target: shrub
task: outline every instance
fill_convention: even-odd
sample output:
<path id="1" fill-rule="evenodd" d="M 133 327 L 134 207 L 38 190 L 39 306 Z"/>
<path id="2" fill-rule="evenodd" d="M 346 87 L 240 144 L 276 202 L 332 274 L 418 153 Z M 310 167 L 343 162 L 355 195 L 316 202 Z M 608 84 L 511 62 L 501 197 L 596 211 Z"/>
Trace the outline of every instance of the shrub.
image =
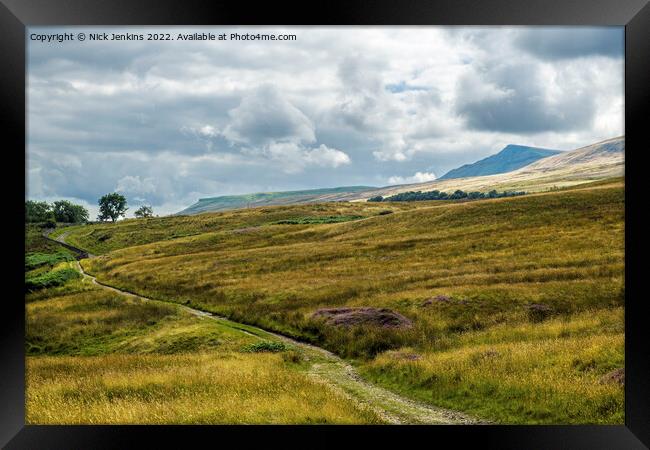
<path id="1" fill-rule="evenodd" d="M 43 229 L 52 229 L 57 227 L 57 224 L 55 220 L 51 218 L 52 219 L 48 219 L 44 222 L 40 224 L 40 228 Z"/>
<path id="2" fill-rule="evenodd" d="M 292 363 L 296 364 L 301 362 L 302 360 L 302 356 L 298 352 L 294 350 L 289 350 L 291 351 L 284 352 L 282 355 L 284 361 L 288 363 Z"/>
<path id="3" fill-rule="evenodd" d="M 67 268 L 59 270 L 47 272 L 47 273 L 30 278 L 25 279 L 25 288 L 28 292 L 62 285 L 66 283 L 67 281 L 78 278 L 81 276 L 79 272 L 71 268 Z"/>
<path id="4" fill-rule="evenodd" d="M 399 193 L 385 198 L 375 197 L 373 201 L 415 201 L 438 200 L 453 200 L 469 198 L 470 199 L 496 198 L 518 196 L 527 194 L 523 191 L 506 191 L 499 194 L 495 189 L 486 194 L 479 192 L 473 192 L 467 193 L 461 190 L 456 190 L 454 193 L 450 194 L 436 190 L 426 192 L 418 191 L 417 192 L 411 191 Z"/>
<path id="5" fill-rule="evenodd" d="M 545 320 L 552 314 L 553 310 L 550 306 L 543 304 L 532 304 L 527 306 L 528 312 L 528 317 L 531 322 L 541 322 Z"/>
<path id="6" fill-rule="evenodd" d="M 44 265 L 53 265 L 60 262 L 68 261 L 72 261 L 75 259 L 70 254 L 66 252 L 61 251 L 53 254 L 43 253 L 31 253 L 25 256 L 25 271 L 28 271 Z"/>
<path id="7" fill-rule="evenodd" d="M 277 221 L 272 224 L 318 224 L 337 223 L 361 219 L 364 216 L 353 215 L 347 216 L 341 215 L 339 216 L 325 216 L 321 217 L 315 216 L 313 217 L 309 216 L 287 219 Z"/>
<path id="8" fill-rule="evenodd" d="M 381 352 L 395 349 L 413 344 L 416 333 L 411 329 L 391 329 L 374 326 L 364 325 L 349 327 L 326 327 L 324 330 L 324 337 L 322 345 L 339 355 L 350 358 L 356 358 L 371 359 Z"/>
<path id="9" fill-rule="evenodd" d="M 287 346 L 283 343 L 279 342 L 265 341 L 252 344 L 244 347 L 243 351 L 256 353 L 259 352 L 282 352 L 287 350 Z"/>

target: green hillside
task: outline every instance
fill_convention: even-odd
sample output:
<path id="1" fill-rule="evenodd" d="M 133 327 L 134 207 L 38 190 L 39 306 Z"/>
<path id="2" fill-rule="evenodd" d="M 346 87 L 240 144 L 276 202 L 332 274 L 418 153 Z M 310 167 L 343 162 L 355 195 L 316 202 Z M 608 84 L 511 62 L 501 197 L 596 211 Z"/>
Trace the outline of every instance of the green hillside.
<path id="1" fill-rule="evenodd" d="M 367 204 L 351 203 L 267 207 L 196 216 L 127 221 L 69 229 L 68 241 L 104 256 L 83 261 L 84 267 L 104 282 L 161 300 L 182 303 L 318 344 L 355 361 L 365 376 L 416 399 L 504 423 L 623 423 L 623 389 L 610 374 L 623 367 L 624 243 L 624 189 L 619 180 L 590 187 L 501 199 L 466 202 L 427 202 Z M 413 321 L 411 328 L 390 328 L 365 325 L 339 327 L 313 317 L 313 312 L 326 307 L 384 307 Z M 339 223 L 299 218 L 338 215 L 354 219 Z"/>
<path id="2" fill-rule="evenodd" d="M 199 201 L 178 213 L 180 215 L 186 215 L 249 207 L 268 205 L 309 203 L 318 201 L 337 200 L 348 194 L 368 191 L 376 188 L 365 186 L 352 186 L 350 187 L 343 187 L 293 191 L 275 192 L 257 193 L 238 195 L 213 197 L 199 199 Z"/>
<path id="3" fill-rule="evenodd" d="M 409 191 L 430 191 L 437 190 L 450 193 L 456 190 L 487 192 L 491 190 L 508 191 L 542 192 L 555 189 L 581 185 L 614 178 L 623 178 L 625 171 L 624 157 L 625 147 L 625 138 L 621 136 L 576 149 L 543 158 L 511 172 L 490 175 L 474 176 L 465 178 L 437 179 L 433 181 L 417 184 L 385 187 L 361 194 L 365 200 L 379 195 L 386 197 Z"/>
<path id="4" fill-rule="evenodd" d="M 509 172 L 525 166 L 543 158 L 561 153 L 561 151 L 518 145 L 508 145 L 498 153 L 485 158 L 471 164 L 467 164 L 452 170 L 439 178 L 439 180 L 499 174 Z"/>

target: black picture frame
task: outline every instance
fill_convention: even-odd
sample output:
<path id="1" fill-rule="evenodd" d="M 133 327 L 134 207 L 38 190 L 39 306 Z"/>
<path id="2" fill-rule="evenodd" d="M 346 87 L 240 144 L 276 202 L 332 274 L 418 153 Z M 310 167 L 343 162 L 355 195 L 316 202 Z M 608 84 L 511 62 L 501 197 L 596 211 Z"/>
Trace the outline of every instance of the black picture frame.
<path id="1" fill-rule="evenodd" d="M 19 212 L 24 206 L 24 191 L 15 187 L 20 181 L 21 147 L 26 149 L 25 80 L 26 27 L 40 25 L 254 25 L 263 24 L 296 25 L 625 25 L 625 72 L 626 204 L 625 261 L 626 307 L 625 317 L 626 343 L 625 426 L 409 426 L 403 427 L 282 426 L 25 426 L 25 377 L 23 275 L 17 262 L 24 254 L 20 238 L 4 238 L 13 244 L 5 273 L 13 288 L 3 297 L 0 332 L 0 417 L 0 444 L 5 448 L 128 448 L 142 446 L 189 447 L 205 440 L 214 445 L 226 445 L 225 437 L 236 440 L 244 449 L 259 440 L 290 446 L 329 447 L 340 445 L 343 434 L 362 438 L 367 446 L 392 441 L 413 444 L 461 446 L 468 444 L 489 448 L 584 449 L 633 449 L 650 447 L 650 387 L 650 352 L 647 344 L 649 335 L 643 308 L 641 265 L 634 264 L 645 247 L 646 240 L 641 225 L 642 206 L 628 207 L 642 187 L 642 155 L 650 149 L 646 122 L 650 116 L 650 6 L 647 0 L 451 0 L 314 1 L 298 4 L 265 2 L 254 5 L 244 1 L 156 0 L 0 0 L 0 53 L 3 63 L 0 72 L 1 110 L 5 158 L 11 155 L 11 164 L 5 173 L 19 174 L 5 188 L 11 200 L 4 223 L 10 228 L 4 234 L 24 232 L 23 218 Z"/>

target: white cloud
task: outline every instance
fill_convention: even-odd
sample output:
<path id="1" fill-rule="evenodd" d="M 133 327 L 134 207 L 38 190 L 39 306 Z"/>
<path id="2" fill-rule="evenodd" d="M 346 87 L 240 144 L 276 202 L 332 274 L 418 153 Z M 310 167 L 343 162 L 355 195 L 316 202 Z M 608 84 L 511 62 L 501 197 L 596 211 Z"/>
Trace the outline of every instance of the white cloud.
<path id="1" fill-rule="evenodd" d="M 340 166 L 350 164 L 350 158 L 345 152 L 322 145 L 316 148 L 306 148 L 299 144 L 288 142 L 276 142 L 264 147 L 261 151 L 269 158 L 280 163 L 282 170 L 286 173 L 299 173 L 309 166 L 323 167 L 328 168 L 336 168 Z"/>
<path id="2" fill-rule="evenodd" d="M 306 151 L 305 155 L 305 159 L 308 163 L 323 167 L 330 167 L 335 168 L 343 165 L 347 165 L 351 163 L 350 157 L 346 153 L 336 149 L 328 147 L 322 144 L 318 147 L 311 150 Z"/>
<path id="3" fill-rule="evenodd" d="M 152 193 L 156 191 L 156 187 L 153 178 L 149 178 L 141 179 L 140 176 L 126 176 L 121 178 L 117 181 L 117 185 L 115 189 L 118 192 L 143 195 Z"/>
<path id="4" fill-rule="evenodd" d="M 198 129 L 198 133 L 203 136 L 206 137 L 216 137 L 218 134 L 216 130 L 213 126 L 209 125 L 204 125 Z"/>
<path id="5" fill-rule="evenodd" d="M 393 185 L 400 184 L 404 184 L 421 183 L 435 180 L 437 178 L 435 174 L 431 172 L 416 172 L 413 176 L 407 177 L 397 176 L 393 176 L 388 179 L 388 183 Z"/>

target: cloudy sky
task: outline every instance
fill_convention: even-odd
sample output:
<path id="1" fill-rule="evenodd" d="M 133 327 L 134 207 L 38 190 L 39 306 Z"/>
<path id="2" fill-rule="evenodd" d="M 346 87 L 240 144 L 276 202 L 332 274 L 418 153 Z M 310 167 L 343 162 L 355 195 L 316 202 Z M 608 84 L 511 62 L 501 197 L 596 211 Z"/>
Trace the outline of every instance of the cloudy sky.
<path id="1" fill-rule="evenodd" d="M 63 197 L 85 205 L 95 217 L 97 198 L 113 190 L 125 194 L 133 212 L 139 204 L 151 204 L 159 215 L 177 212 L 202 197 L 255 192 L 358 185 L 378 186 L 431 180 L 451 169 L 490 155 L 511 143 L 566 150 L 624 134 L 623 27 L 360 27 L 132 28 L 86 27 L 52 28 L 36 27 L 28 29 L 28 108 L 27 197 L 49 201 Z M 296 41 L 80 41 L 43 43 L 29 39 L 31 33 L 146 33 L 233 33 L 296 34 Z"/>

